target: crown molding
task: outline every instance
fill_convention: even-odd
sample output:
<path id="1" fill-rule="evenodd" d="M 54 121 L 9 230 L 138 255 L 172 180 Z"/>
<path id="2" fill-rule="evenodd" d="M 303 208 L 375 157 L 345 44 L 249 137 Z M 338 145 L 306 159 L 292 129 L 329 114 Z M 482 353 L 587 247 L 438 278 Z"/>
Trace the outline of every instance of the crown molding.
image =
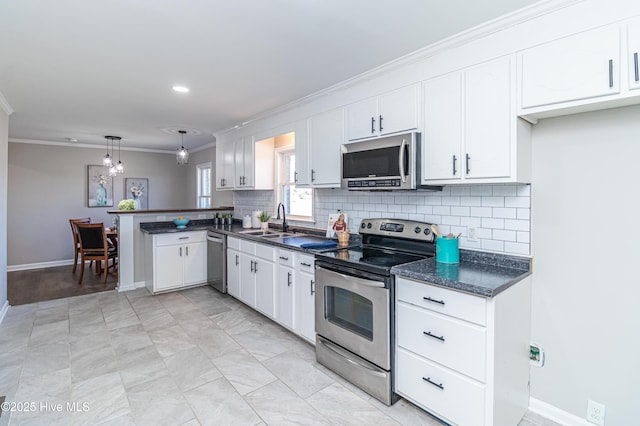
<path id="1" fill-rule="evenodd" d="M 14 112 L 13 108 L 11 108 L 11 107 L 6 99 L 2 93 L 1 91 L 0 93 L 0 106 L 5 113 L 9 116 L 13 114 Z"/>
<path id="2" fill-rule="evenodd" d="M 490 35 L 499 31 L 556 11 L 578 3 L 584 2 L 586 0 L 543 0 L 531 5 L 483 23 L 431 44 L 353 77 L 291 102 L 256 115 L 245 121 L 216 133 L 219 136 L 244 127 L 256 121 L 262 120 L 296 108 L 328 95 L 351 87 L 357 84 L 371 80 L 403 66 L 420 61 L 446 50 L 466 44 L 470 42 Z"/>
<path id="3" fill-rule="evenodd" d="M 53 141 L 29 139 L 13 138 L 9 138 L 7 142 L 13 143 L 26 144 L 41 145 L 56 146 L 78 148 L 100 149 L 105 150 L 105 144 L 96 145 L 98 144 L 92 144 L 72 142 Z M 126 151 L 149 152 L 154 153 L 170 154 L 174 155 L 176 151 L 170 150 L 166 150 L 130 147 L 122 147 L 121 150 Z"/>

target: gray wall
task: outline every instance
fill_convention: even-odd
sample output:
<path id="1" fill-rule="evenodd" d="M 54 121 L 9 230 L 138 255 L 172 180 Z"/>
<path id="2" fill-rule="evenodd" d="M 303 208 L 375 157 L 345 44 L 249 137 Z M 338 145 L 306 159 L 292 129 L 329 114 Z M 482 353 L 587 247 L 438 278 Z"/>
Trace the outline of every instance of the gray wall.
<path id="1" fill-rule="evenodd" d="M 7 202 L 0 202 L 0 311 L 7 300 L 7 276 L 6 272 L 7 268 Z M 9 118 L 2 108 L 0 108 L 0 200 L 6 200 L 7 195 L 8 143 L 8 132 Z"/>
<path id="2" fill-rule="evenodd" d="M 640 298 L 637 265 L 640 258 L 640 211 L 637 162 L 640 157 L 640 106 L 542 120 L 534 127 L 533 145 L 532 222 L 532 252 L 534 259 L 532 295 L 532 338 L 546 350 L 546 366 L 531 370 L 531 396 L 585 419 L 588 398 L 606 404 L 606 425 L 623 425 L 638 424 L 637 404 L 640 399 L 638 357 L 640 350 L 638 302 Z"/>
<path id="3" fill-rule="evenodd" d="M 154 209 L 165 209 L 191 207 L 190 190 L 185 184 L 189 168 L 177 165 L 174 155 L 170 154 L 129 151 L 122 151 L 122 160 L 125 164 L 125 173 L 114 178 L 114 207 L 87 207 L 87 165 L 100 164 L 103 153 L 100 149 L 47 145 L 9 143 L 8 154 L 8 229 L 8 266 L 67 260 L 73 258 L 73 248 L 68 219 L 89 216 L 94 221 L 101 221 L 110 226 L 113 218 L 107 211 L 117 209 L 117 204 L 123 197 L 125 177 L 149 178 L 149 208 Z"/>

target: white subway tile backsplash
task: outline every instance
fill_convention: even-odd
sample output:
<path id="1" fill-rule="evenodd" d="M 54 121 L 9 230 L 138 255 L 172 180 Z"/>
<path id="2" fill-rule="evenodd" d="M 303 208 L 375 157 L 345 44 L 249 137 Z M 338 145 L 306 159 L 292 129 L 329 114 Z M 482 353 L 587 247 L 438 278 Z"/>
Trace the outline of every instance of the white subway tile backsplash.
<path id="1" fill-rule="evenodd" d="M 328 215 L 340 209 L 348 214 L 349 226 L 352 232 L 357 232 L 361 219 L 387 217 L 407 219 L 439 224 L 443 232 L 450 232 L 456 235 L 462 231 L 460 247 L 518 254 L 529 254 L 530 224 L 530 185 L 499 184 L 501 185 L 463 185 L 445 186 L 441 192 L 418 191 L 402 193 L 391 192 L 387 193 L 351 192 L 338 189 L 315 189 L 314 194 L 315 227 L 324 228 L 328 220 Z M 274 211 L 275 199 L 272 191 L 234 191 L 234 205 L 237 218 L 254 210 Z M 471 226 L 475 228 L 477 241 L 471 242 L 466 240 L 465 236 Z M 300 222 L 300 226 L 310 226 L 308 222 Z"/>

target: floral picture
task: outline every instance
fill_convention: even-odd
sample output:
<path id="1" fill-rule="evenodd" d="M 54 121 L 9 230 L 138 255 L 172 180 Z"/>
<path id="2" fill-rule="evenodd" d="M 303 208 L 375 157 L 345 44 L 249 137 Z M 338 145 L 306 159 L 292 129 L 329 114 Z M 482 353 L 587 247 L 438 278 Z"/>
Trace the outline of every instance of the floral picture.
<path id="1" fill-rule="evenodd" d="M 125 181 L 124 193 L 124 198 L 132 199 L 137 202 L 137 209 L 145 210 L 149 208 L 148 199 L 148 195 L 149 187 L 148 178 L 127 178 L 123 181 Z"/>
<path id="2" fill-rule="evenodd" d="M 87 168 L 88 183 L 87 202 L 88 207 L 113 207 L 113 178 L 108 175 L 108 171 L 103 165 L 88 165 Z"/>

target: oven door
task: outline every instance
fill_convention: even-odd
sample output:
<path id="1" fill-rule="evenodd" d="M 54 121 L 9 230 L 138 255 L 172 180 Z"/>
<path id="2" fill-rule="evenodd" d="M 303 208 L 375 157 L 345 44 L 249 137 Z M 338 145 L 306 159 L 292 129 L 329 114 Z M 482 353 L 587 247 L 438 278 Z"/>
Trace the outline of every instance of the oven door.
<path id="1" fill-rule="evenodd" d="M 391 370 L 390 348 L 391 344 L 390 329 L 390 291 L 384 277 L 369 276 L 365 278 L 358 271 L 343 269 L 339 272 L 319 265 L 315 273 L 317 290 L 315 302 L 316 332 L 321 336 L 350 351 L 387 371 Z M 362 276 L 351 275 L 351 272 Z"/>

